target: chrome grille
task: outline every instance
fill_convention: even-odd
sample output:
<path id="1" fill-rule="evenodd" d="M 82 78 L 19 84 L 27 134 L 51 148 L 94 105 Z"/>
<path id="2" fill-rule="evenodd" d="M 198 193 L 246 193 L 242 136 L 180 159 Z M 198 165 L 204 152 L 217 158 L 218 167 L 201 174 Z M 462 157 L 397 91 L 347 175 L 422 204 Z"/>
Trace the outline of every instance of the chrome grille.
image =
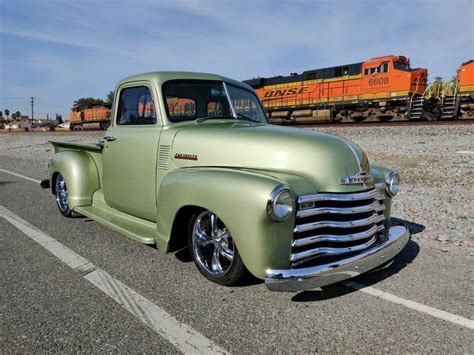
<path id="1" fill-rule="evenodd" d="M 365 250 L 377 244 L 384 229 L 384 212 L 385 184 L 376 184 L 374 188 L 366 191 L 340 194 L 336 193 L 323 193 L 298 197 L 295 229 L 291 260 L 293 268 L 303 267 L 316 265 L 320 262 L 332 261 L 346 257 L 351 254 Z"/>

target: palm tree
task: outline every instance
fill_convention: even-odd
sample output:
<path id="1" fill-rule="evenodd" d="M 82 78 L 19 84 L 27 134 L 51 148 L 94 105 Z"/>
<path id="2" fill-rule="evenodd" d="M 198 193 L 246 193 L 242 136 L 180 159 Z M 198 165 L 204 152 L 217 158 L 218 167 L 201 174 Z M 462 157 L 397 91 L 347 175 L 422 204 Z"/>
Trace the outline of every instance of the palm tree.
<path id="1" fill-rule="evenodd" d="M 433 78 L 435 79 L 431 85 L 431 91 L 433 96 L 436 97 L 440 97 L 443 87 L 444 83 L 443 79 L 441 76 L 437 76 Z"/>
<path id="2" fill-rule="evenodd" d="M 109 91 L 109 93 L 107 94 L 105 102 L 108 104 L 112 105 L 114 97 L 114 91 Z"/>
<path id="3" fill-rule="evenodd" d="M 19 111 L 16 111 L 15 113 L 17 118 L 20 119 L 21 117 L 21 115 Z"/>
<path id="4" fill-rule="evenodd" d="M 4 112 L 7 117 L 8 120 L 10 112 L 8 109 L 7 109 L 5 109 Z"/>

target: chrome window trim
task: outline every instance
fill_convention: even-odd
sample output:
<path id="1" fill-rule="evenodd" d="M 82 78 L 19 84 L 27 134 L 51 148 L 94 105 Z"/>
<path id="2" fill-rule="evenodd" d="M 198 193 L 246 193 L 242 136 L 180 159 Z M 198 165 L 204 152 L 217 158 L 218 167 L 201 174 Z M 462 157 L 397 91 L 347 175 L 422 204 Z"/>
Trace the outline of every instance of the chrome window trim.
<path id="1" fill-rule="evenodd" d="M 224 89 L 224 90 L 226 94 L 228 101 L 230 107 L 234 118 L 237 119 L 238 119 L 238 117 L 234 108 L 231 101 L 231 98 L 228 91 L 227 86 L 225 82 L 225 81 L 222 82 Z"/>

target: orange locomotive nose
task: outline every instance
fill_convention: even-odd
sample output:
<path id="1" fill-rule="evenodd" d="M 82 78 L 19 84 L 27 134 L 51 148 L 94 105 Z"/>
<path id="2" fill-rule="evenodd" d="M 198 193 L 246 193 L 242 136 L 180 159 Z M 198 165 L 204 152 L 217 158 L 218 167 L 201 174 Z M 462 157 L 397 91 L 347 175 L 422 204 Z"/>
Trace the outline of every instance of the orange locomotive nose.
<path id="1" fill-rule="evenodd" d="M 417 70 L 415 69 L 411 74 L 411 83 L 410 85 L 413 92 L 417 92 L 418 93 L 423 94 L 426 89 L 427 85 L 427 69 L 421 69 Z"/>

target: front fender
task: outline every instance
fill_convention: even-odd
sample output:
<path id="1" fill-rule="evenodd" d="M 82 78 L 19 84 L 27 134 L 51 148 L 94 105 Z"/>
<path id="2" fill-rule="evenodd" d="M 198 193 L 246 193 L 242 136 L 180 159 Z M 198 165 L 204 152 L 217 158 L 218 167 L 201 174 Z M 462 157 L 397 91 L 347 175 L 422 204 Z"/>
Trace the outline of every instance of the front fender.
<path id="1" fill-rule="evenodd" d="M 54 194 L 55 184 L 55 178 L 59 172 L 65 179 L 69 194 L 69 207 L 73 209 L 80 206 L 87 206 L 92 204 L 92 195 L 100 187 L 98 171 L 93 159 L 87 152 L 72 150 L 65 150 L 55 154 L 50 164 L 49 172 L 51 186 Z"/>
<path id="2" fill-rule="evenodd" d="M 273 222 L 266 213 L 266 204 L 273 189 L 283 183 L 278 178 L 249 171 L 230 169 L 208 168 L 191 168 L 174 171 L 167 175 L 162 182 L 158 194 L 157 245 L 159 249 L 167 252 L 174 218 L 182 207 L 195 206 L 215 212 L 229 229 L 245 265 L 250 272 L 257 277 L 264 279 L 266 268 L 287 268 L 290 263 L 291 245 L 295 220 L 293 216 L 282 222 Z M 187 223 L 190 221 L 180 221 L 180 223 Z M 185 234 L 180 238 L 188 238 Z"/>

